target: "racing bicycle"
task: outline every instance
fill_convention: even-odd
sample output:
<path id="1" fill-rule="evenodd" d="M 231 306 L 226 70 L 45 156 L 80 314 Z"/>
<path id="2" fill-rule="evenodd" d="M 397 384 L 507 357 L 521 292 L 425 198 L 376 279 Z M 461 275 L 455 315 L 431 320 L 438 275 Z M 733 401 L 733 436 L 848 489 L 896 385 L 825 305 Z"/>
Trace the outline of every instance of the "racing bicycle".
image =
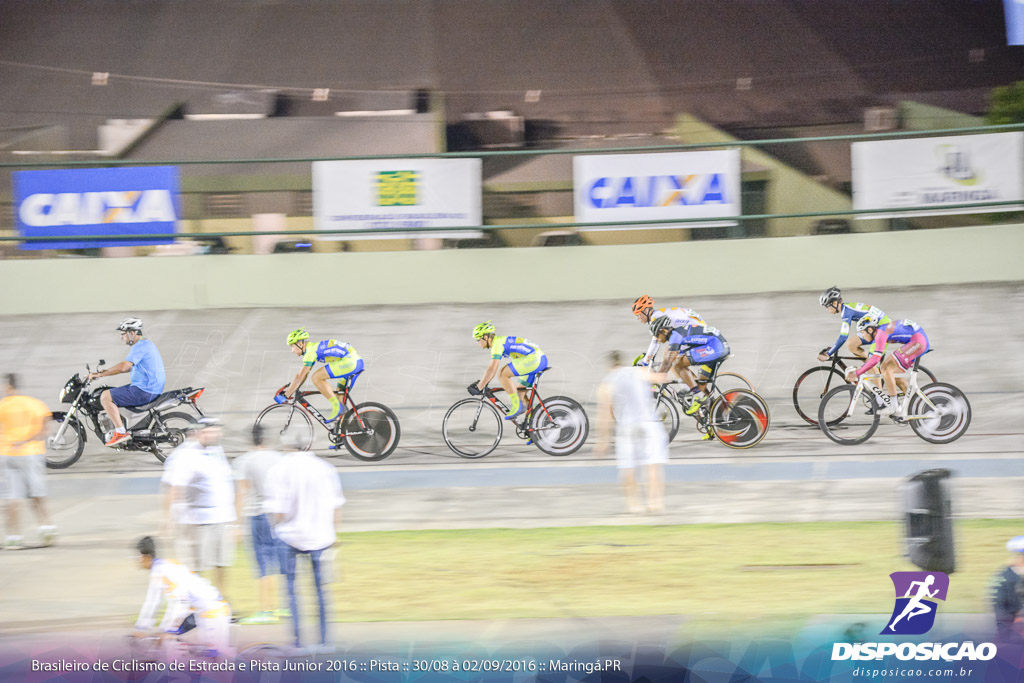
<path id="1" fill-rule="evenodd" d="M 388 457 L 397 447 L 401 433 L 399 422 L 394 412 L 385 405 L 374 402 L 355 403 L 352 397 L 352 391 L 361 371 L 350 376 L 339 397 L 345 412 L 331 423 L 306 398 L 312 395 L 320 395 L 319 391 L 296 391 L 292 399 L 283 403 L 274 403 L 263 409 L 256 420 L 256 425 L 262 427 L 266 433 L 282 435 L 290 431 L 296 436 L 301 449 L 310 450 L 314 438 L 313 421 L 317 422 L 327 431 L 331 443 L 330 450 L 338 450 L 343 445 L 355 458 L 365 461 L 377 461 Z M 276 395 L 281 394 L 286 387 L 282 387 Z"/>
<path id="2" fill-rule="evenodd" d="M 943 444 L 953 442 L 965 433 L 971 421 L 971 407 L 965 395 L 956 387 L 948 383 L 932 382 L 921 387 L 918 383 L 919 357 L 909 372 L 896 373 L 894 377 L 907 379 L 907 388 L 904 394 L 896 398 L 899 411 L 890 418 L 898 425 L 909 425 L 919 437 L 930 443 Z M 881 381 L 882 374 L 864 373 L 856 383 L 845 383 L 830 390 L 820 402 L 818 410 L 818 423 L 823 432 L 834 442 L 845 445 L 855 445 L 863 443 L 873 435 L 879 426 L 880 418 L 870 382 Z"/>
<path id="3" fill-rule="evenodd" d="M 810 425 L 817 426 L 818 409 L 822 399 L 832 388 L 846 384 L 847 361 L 858 362 L 865 360 L 852 356 L 841 356 L 837 353 L 830 358 L 830 364 L 812 367 L 804 371 L 797 379 L 792 392 L 793 404 L 799 416 Z M 917 370 L 927 376 L 931 383 L 937 382 L 934 373 L 922 366 Z M 829 350 L 824 348 L 820 354 Z"/>
<path id="4" fill-rule="evenodd" d="M 589 432 L 589 422 L 583 407 L 574 399 L 564 396 L 541 398 L 538 392 L 539 379 L 550 367 L 539 372 L 533 384 L 528 389 L 525 411 L 513 422 L 517 436 L 551 456 L 567 456 L 577 451 L 585 442 Z M 457 401 L 445 414 L 442 425 L 442 435 L 449 448 L 460 457 L 472 459 L 484 457 L 494 451 L 500 442 L 508 408 L 496 393 L 503 390 L 488 387 L 479 395 Z M 475 383 L 468 387 L 471 393 L 477 389 Z"/>

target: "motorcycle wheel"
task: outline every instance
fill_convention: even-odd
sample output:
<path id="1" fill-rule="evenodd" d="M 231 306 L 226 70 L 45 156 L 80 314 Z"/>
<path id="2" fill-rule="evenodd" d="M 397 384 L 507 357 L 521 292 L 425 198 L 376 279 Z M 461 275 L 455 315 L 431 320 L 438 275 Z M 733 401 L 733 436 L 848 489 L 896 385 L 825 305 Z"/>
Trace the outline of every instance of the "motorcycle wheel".
<path id="1" fill-rule="evenodd" d="M 72 417 L 62 437 L 61 443 L 58 445 L 53 442 L 54 436 L 49 437 L 46 442 L 47 448 L 45 456 L 46 467 L 50 469 L 64 469 L 75 463 L 82 456 L 86 439 L 86 433 L 84 427 L 76 418 Z M 54 425 L 50 428 L 50 434 L 55 435 L 61 424 L 66 419 L 63 415 L 61 418 L 53 418 Z"/>
<path id="2" fill-rule="evenodd" d="M 160 417 L 166 430 L 166 436 L 162 435 L 159 443 L 154 443 L 150 450 L 161 463 L 165 461 L 170 452 L 184 441 L 188 426 L 197 422 L 195 417 L 187 413 L 169 413 Z"/>

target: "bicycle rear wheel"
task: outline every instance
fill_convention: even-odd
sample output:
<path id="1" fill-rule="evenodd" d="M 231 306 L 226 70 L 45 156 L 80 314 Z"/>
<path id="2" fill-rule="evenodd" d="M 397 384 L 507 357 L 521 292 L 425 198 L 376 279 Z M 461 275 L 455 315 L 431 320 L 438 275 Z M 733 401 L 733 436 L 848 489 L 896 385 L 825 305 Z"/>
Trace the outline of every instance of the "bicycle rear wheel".
<path id="1" fill-rule="evenodd" d="M 344 443 L 348 451 L 356 458 L 365 461 L 378 461 L 387 457 L 396 449 L 400 436 L 400 428 L 397 417 L 388 407 L 378 403 L 367 402 L 355 406 L 343 416 L 341 426 L 341 430 L 344 435 Z"/>
<path id="2" fill-rule="evenodd" d="M 807 370 L 800 375 L 793 388 L 793 405 L 801 419 L 811 425 L 817 426 L 818 409 L 824 396 L 833 388 L 846 384 L 845 377 L 841 371 L 830 366 L 817 366 Z"/>
<path id="3" fill-rule="evenodd" d="M 589 432 L 589 423 L 583 407 L 576 400 L 562 396 L 557 396 L 545 400 L 539 405 L 533 406 L 530 428 L 534 444 L 543 452 L 553 456 L 565 456 L 576 452 L 585 442 Z"/>
<path id="4" fill-rule="evenodd" d="M 828 438 L 837 443 L 845 445 L 856 445 L 864 442 L 874 434 L 879 424 L 879 419 L 871 392 L 862 390 L 854 403 L 856 385 L 844 384 L 830 390 L 821 401 L 818 410 L 818 420 L 819 426 Z"/>
<path id="5" fill-rule="evenodd" d="M 737 389 L 724 393 L 715 399 L 710 408 L 708 426 L 716 438 L 726 446 L 737 449 L 745 449 L 753 446 L 763 439 L 769 429 L 769 411 L 767 405 L 761 397 L 752 391 L 741 389 Z"/>
<path id="6" fill-rule="evenodd" d="M 965 395 L 955 386 L 945 383 L 931 383 L 920 389 L 920 393 L 913 397 L 908 407 L 907 421 L 918 436 L 926 441 L 936 444 L 945 444 L 956 440 L 965 433 L 970 424 L 972 414 L 970 405 Z M 927 398 L 931 405 L 922 398 L 921 393 Z"/>
<path id="7" fill-rule="evenodd" d="M 267 445 L 279 445 L 281 439 L 286 433 L 296 436 L 299 450 L 309 450 L 312 445 L 314 435 L 312 421 L 307 413 L 294 404 L 287 403 L 281 404 L 275 403 L 264 409 L 256 419 L 256 426 L 262 427 L 264 436 L 276 442 Z"/>
<path id="8" fill-rule="evenodd" d="M 472 459 L 485 457 L 497 447 L 501 439 L 503 426 L 503 418 L 495 407 L 488 401 L 477 398 L 466 398 L 454 404 L 447 412 L 443 419 L 442 428 L 442 435 L 447 446 L 460 457 Z"/>

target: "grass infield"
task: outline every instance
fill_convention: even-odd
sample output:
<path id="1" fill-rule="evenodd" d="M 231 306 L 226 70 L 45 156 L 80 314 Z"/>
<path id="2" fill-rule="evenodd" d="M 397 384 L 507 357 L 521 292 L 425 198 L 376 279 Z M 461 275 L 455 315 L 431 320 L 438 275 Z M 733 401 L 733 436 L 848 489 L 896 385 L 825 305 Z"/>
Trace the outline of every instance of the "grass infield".
<path id="1" fill-rule="evenodd" d="M 902 556 L 902 526 L 894 522 L 853 522 L 653 526 L 582 527 L 342 533 L 334 566 L 333 615 L 337 621 L 403 621 L 469 619 L 562 618 L 601 616 L 687 615 L 689 627 L 704 634 L 769 629 L 779 634 L 796 630 L 811 614 L 888 613 L 893 606 L 893 589 L 888 573 L 917 569 Z M 942 612 L 988 612 L 987 585 L 995 573 L 1007 565 L 1006 539 L 1024 532 L 1024 520 L 965 520 L 956 522 L 957 568 Z M 229 598 L 236 613 L 244 615 L 257 609 L 250 550 L 244 550 L 230 577 Z M 300 581 L 304 604 L 311 603 L 309 564 L 304 563 Z"/>

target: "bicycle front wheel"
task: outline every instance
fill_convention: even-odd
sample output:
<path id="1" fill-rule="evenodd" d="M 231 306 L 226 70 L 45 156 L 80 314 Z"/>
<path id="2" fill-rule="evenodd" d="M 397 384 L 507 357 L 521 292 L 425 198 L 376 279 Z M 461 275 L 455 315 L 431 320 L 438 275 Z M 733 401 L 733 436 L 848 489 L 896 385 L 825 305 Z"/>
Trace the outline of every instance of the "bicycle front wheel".
<path id="1" fill-rule="evenodd" d="M 452 451 L 461 457 L 471 459 L 482 458 L 493 452 L 501 440 L 503 424 L 503 419 L 496 408 L 488 401 L 477 398 L 466 398 L 453 405 L 447 412 L 443 419 L 442 434 L 445 442 Z"/>
<path id="2" fill-rule="evenodd" d="M 933 383 L 925 386 L 912 398 L 906 419 L 916 434 L 926 441 L 936 444 L 945 444 L 956 440 L 965 433 L 970 424 L 972 414 L 970 405 L 965 395 L 955 386 L 945 383 Z"/>
<path id="3" fill-rule="evenodd" d="M 845 377 L 841 371 L 829 366 L 818 366 L 807 370 L 799 376 L 793 388 L 793 405 L 801 419 L 811 425 L 817 426 L 818 409 L 824 396 L 832 389 L 846 384 Z"/>
<path id="4" fill-rule="evenodd" d="M 680 421 L 679 411 L 674 400 L 665 394 L 659 394 L 655 407 L 655 415 L 666 431 L 668 442 L 672 441 L 678 433 Z"/>
<path id="5" fill-rule="evenodd" d="M 263 429 L 264 436 L 279 443 L 282 437 L 286 434 L 294 436 L 299 450 L 309 450 L 312 446 L 314 433 L 312 422 L 308 414 L 297 406 L 289 403 L 279 404 L 275 403 L 264 409 L 257 418 L 255 424 Z"/>
<path id="6" fill-rule="evenodd" d="M 545 400 L 531 409 L 532 413 L 530 428 L 532 438 L 535 445 L 546 454 L 554 456 L 565 456 L 576 452 L 585 442 L 589 432 L 589 423 L 583 407 L 576 400 L 563 396 L 557 396 Z"/>
<path id="7" fill-rule="evenodd" d="M 388 407 L 378 403 L 367 402 L 355 406 L 343 416 L 341 428 L 345 436 L 344 443 L 348 451 L 356 458 L 365 461 L 378 461 L 387 457 L 396 449 L 400 436 L 400 428 L 397 417 Z"/>
<path id="8" fill-rule="evenodd" d="M 732 448 L 741 449 L 752 447 L 763 439 L 769 429 L 769 413 L 768 406 L 760 396 L 750 390 L 736 389 L 725 393 L 715 399 L 710 408 L 708 425 L 715 437 L 725 445 Z"/>
<path id="9" fill-rule="evenodd" d="M 871 437 L 878 428 L 879 417 L 870 391 L 861 391 L 855 401 L 856 385 L 844 384 L 830 390 L 821 401 L 818 410 L 818 424 L 827 437 L 837 443 L 845 445 L 856 445 L 864 442 Z"/>

